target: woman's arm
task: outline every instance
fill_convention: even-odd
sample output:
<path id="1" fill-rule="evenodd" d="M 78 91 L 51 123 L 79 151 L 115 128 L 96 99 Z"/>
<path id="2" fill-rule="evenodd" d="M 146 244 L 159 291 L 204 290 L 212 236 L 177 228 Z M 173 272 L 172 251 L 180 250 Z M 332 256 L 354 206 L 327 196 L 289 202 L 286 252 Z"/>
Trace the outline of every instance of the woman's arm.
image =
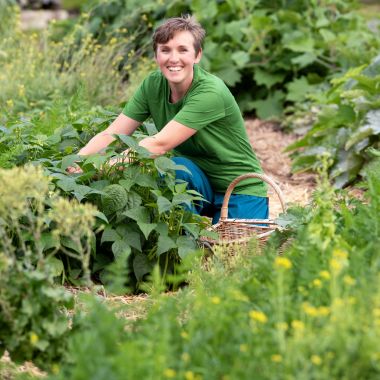
<path id="1" fill-rule="evenodd" d="M 147 149 L 153 156 L 157 156 L 162 155 L 171 150 L 185 141 L 195 134 L 197 131 L 173 120 L 172 120 L 159 132 L 156 135 L 145 138 L 140 141 L 139 145 Z"/>
<path id="2" fill-rule="evenodd" d="M 110 125 L 110 126 L 103 131 L 94 136 L 77 154 L 81 156 L 85 156 L 97 153 L 106 148 L 109 144 L 115 140 L 114 134 L 122 134 L 131 135 L 141 123 L 121 113 Z"/>

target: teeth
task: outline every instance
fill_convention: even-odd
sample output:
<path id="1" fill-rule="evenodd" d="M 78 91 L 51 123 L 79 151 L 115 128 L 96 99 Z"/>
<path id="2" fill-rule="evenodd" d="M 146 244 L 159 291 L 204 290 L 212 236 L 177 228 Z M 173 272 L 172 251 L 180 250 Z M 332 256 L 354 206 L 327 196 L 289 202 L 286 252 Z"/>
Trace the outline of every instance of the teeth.
<path id="1" fill-rule="evenodd" d="M 169 67 L 168 69 L 170 70 L 168 71 L 177 72 L 183 69 L 180 67 Z"/>

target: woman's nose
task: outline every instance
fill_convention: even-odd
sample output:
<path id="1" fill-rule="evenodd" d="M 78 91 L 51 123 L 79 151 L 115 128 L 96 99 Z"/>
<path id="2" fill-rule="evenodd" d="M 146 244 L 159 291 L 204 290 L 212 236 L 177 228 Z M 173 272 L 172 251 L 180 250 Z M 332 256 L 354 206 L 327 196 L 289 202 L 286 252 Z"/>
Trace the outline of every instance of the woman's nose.
<path id="1" fill-rule="evenodd" d="M 172 62 L 177 62 L 178 60 L 178 54 L 177 52 L 173 50 L 170 55 L 169 60 Z"/>

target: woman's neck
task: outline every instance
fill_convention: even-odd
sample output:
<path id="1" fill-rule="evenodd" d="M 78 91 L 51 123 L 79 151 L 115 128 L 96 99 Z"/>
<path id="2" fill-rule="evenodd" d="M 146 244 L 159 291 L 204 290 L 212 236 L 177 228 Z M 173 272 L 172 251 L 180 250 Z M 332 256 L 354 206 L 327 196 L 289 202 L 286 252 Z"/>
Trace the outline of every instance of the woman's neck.
<path id="1" fill-rule="evenodd" d="M 182 99 L 186 94 L 190 88 L 192 84 L 193 79 L 193 75 L 186 83 L 169 83 L 170 91 L 170 102 L 175 103 Z"/>

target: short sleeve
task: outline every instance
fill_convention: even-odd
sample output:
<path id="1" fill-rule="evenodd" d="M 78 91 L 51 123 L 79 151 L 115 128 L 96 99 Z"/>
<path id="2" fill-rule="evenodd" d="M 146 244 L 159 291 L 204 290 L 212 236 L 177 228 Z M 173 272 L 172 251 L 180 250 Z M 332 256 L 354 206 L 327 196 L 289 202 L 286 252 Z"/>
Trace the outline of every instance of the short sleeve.
<path id="1" fill-rule="evenodd" d="M 174 118 L 174 120 L 188 127 L 196 130 L 200 130 L 210 124 L 224 117 L 225 115 L 225 108 L 223 98 L 217 93 L 204 91 L 193 95 L 186 100 L 184 105 Z"/>
<path id="2" fill-rule="evenodd" d="M 145 95 L 146 91 L 145 92 L 146 80 L 144 80 L 132 97 L 126 104 L 123 110 L 123 114 L 141 123 L 145 121 L 150 115 L 150 113 L 147 99 Z"/>

